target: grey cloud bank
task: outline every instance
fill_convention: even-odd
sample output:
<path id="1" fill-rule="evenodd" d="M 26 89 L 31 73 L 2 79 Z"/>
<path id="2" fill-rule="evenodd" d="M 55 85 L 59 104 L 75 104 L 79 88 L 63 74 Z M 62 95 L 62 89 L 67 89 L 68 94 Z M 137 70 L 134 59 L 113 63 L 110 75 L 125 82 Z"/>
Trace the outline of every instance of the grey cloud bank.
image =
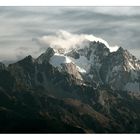
<path id="1" fill-rule="evenodd" d="M 140 7 L 0 7 L 0 61 L 9 60 L 14 60 L 21 59 L 26 56 L 30 54 L 36 57 L 44 51 L 45 47 L 39 44 L 36 39 L 47 35 L 51 35 L 55 34 L 58 30 L 62 29 L 72 33 L 79 34 L 92 34 L 95 36 L 102 38 L 108 42 L 112 46 L 117 45 L 129 50 L 133 54 L 140 58 L 140 27 Z"/>

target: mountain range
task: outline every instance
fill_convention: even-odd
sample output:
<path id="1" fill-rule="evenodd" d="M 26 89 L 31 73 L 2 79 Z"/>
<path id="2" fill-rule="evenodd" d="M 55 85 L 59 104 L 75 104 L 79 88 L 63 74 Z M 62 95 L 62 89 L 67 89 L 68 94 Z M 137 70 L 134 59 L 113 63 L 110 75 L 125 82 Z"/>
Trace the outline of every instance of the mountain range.
<path id="1" fill-rule="evenodd" d="M 49 46 L 44 53 L 43 53 L 36 59 L 29 55 L 23 59 L 15 63 L 10 64 L 7 66 L 0 62 L 0 133 L 140 133 L 140 109 L 139 111 L 140 104 L 140 61 L 128 51 L 120 47 L 113 51 L 103 42 L 99 41 L 94 41 L 84 40 L 83 44 L 78 45 L 68 49 L 66 49 L 60 46 L 54 47 Z"/>

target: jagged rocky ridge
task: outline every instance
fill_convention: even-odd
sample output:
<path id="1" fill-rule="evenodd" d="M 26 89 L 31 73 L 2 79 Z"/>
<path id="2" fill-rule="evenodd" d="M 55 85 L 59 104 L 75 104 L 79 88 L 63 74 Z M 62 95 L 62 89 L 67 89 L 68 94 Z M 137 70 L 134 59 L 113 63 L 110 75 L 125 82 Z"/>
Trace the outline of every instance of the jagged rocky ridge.
<path id="1" fill-rule="evenodd" d="M 48 48 L 45 53 L 41 54 L 37 59 L 32 58 L 32 56 L 28 56 L 22 60 L 10 65 L 7 67 L 1 63 L 0 66 L 0 121 L 0 132 L 4 133 L 6 132 L 34 133 L 38 132 L 43 133 L 140 133 L 140 113 L 139 109 L 140 105 L 140 61 L 138 60 L 126 50 L 120 47 L 116 52 L 110 52 L 109 50 L 103 43 L 97 42 L 89 42 L 89 45 L 82 47 L 78 47 L 67 52 L 63 48 L 58 49 Z"/>

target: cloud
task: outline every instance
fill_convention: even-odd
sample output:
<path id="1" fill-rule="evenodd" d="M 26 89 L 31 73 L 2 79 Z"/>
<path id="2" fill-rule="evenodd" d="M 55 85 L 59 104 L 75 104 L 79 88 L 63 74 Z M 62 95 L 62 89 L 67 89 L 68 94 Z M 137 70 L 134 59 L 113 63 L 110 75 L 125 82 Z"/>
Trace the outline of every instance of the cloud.
<path id="1" fill-rule="evenodd" d="M 38 43 L 45 48 L 49 47 L 47 46 L 54 48 L 62 48 L 66 50 L 66 51 L 70 51 L 68 50 L 73 49 L 77 47 L 86 47 L 84 46 L 88 45 L 89 41 L 96 41 L 96 42 L 98 41 L 104 44 L 109 48 L 111 52 L 114 51 L 116 51 L 118 48 L 118 46 L 111 47 L 106 41 L 91 34 L 90 35 L 86 34 L 73 34 L 69 32 L 63 30 L 59 30 L 55 35 L 49 35 L 38 38 L 37 39 Z"/>
<path id="2" fill-rule="evenodd" d="M 30 55 L 31 55 L 35 58 L 39 56 L 41 52 L 40 49 L 40 47 L 38 46 L 30 46 L 32 47 L 26 46 L 23 46 L 15 48 L 14 47 L 11 49 L 7 48 L 9 47 L 1 48 L 0 49 L 0 62 L 10 61 L 15 62 L 22 59 L 27 56 Z"/>
<path id="3" fill-rule="evenodd" d="M 73 36 L 85 34 L 87 35 L 94 34 L 94 36 L 100 37 L 109 42 L 110 46 L 116 45 L 121 46 L 126 49 L 127 49 L 139 58 L 140 58 L 139 54 L 136 52 L 140 52 L 140 38 L 139 40 L 140 32 L 139 24 L 140 22 L 140 7 L 0 7 L 0 24 L 1 22 L 0 31 L 0 61 L 5 60 L 3 59 L 10 60 L 18 60 L 30 54 L 34 57 L 41 54 L 45 49 L 47 44 L 43 44 L 43 39 L 42 43 L 38 41 L 32 41 L 33 38 L 38 38 L 42 39 L 46 36 L 50 38 L 51 36 L 58 38 L 58 34 L 54 34 L 60 29 L 66 30 L 71 33 Z M 22 47 L 28 48 L 24 50 L 21 50 Z M 63 42 L 66 43 L 64 39 Z"/>

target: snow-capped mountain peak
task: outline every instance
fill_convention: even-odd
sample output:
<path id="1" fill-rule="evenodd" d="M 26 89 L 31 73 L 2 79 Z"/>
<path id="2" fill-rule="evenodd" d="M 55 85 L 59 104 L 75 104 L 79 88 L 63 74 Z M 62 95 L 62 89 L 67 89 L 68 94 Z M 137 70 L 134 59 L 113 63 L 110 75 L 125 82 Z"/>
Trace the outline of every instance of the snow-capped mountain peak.
<path id="1" fill-rule="evenodd" d="M 95 38 L 92 36 L 84 36 L 83 42 L 76 44 L 76 43 L 72 45 L 76 45 L 68 48 L 63 46 L 52 47 L 48 48 L 46 52 L 43 54 L 37 59 L 39 63 L 48 62 L 55 68 L 59 70 L 59 72 L 68 72 L 68 73 L 73 75 L 78 76 L 78 78 L 82 80 L 86 80 L 85 82 L 95 83 L 98 85 L 103 85 L 101 84 L 109 85 L 112 89 L 117 90 L 127 90 L 133 92 L 140 91 L 139 85 L 140 81 L 139 77 L 140 73 L 140 61 L 138 60 L 131 54 L 126 50 L 121 47 L 115 46 L 116 47 L 110 49 L 108 44 L 104 41 L 99 39 L 100 38 Z M 68 37 L 71 38 L 71 34 L 67 34 L 67 37 L 63 38 L 64 40 Z M 136 87 L 137 90 L 133 90 L 133 87 Z M 61 39 L 64 34 L 62 32 Z"/>

